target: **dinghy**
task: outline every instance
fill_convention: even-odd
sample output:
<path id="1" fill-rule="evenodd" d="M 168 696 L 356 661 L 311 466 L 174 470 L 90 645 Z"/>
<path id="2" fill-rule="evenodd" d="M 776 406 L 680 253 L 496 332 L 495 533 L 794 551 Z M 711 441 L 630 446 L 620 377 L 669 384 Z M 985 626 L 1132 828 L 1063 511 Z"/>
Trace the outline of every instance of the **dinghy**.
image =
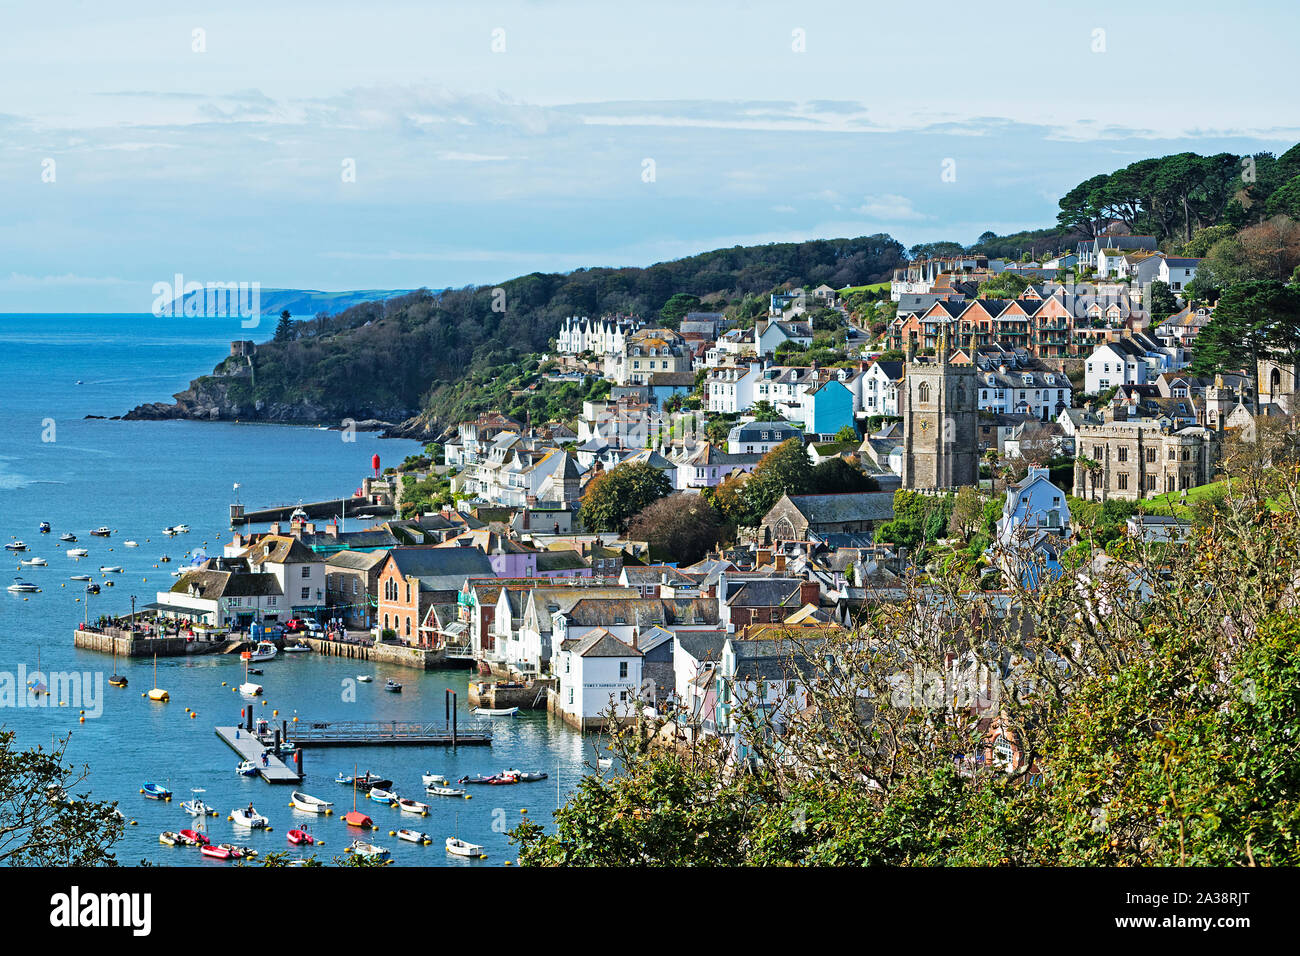
<path id="1" fill-rule="evenodd" d="M 287 838 L 289 843 L 295 845 L 311 845 L 315 843 L 314 839 L 310 834 L 303 830 L 299 829 L 292 829 L 288 831 Z"/>
<path id="2" fill-rule="evenodd" d="M 483 846 L 472 844 L 454 837 L 446 839 L 446 846 L 447 852 L 460 856 L 478 858 L 483 856 Z"/>
<path id="3" fill-rule="evenodd" d="M 161 785 L 150 782 L 145 782 L 140 792 L 150 799 L 165 800 L 170 801 L 172 793 L 169 789 Z"/>
<path id="4" fill-rule="evenodd" d="M 356 675 L 356 681 L 364 683 L 370 683 L 373 679 L 373 675 Z"/>
<path id="5" fill-rule="evenodd" d="M 299 791 L 293 791 L 291 797 L 294 808 L 303 812 L 321 815 L 327 815 L 332 813 L 333 803 Z"/>
<path id="6" fill-rule="evenodd" d="M 178 836 L 184 839 L 188 845 L 207 845 L 211 843 L 210 839 L 204 834 L 199 831 L 192 829 L 186 829 L 179 831 Z"/>
<path id="7" fill-rule="evenodd" d="M 388 804 L 391 806 L 398 798 L 394 792 L 377 786 L 372 786 L 369 791 L 369 798 L 374 801 Z"/>
<path id="8" fill-rule="evenodd" d="M 398 829 L 397 834 L 398 838 L 405 841 L 420 844 L 427 845 L 433 842 L 432 837 L 428 834 L 419 831 L 407 829 Z"/>
<path id="9" fill-rule="evenodd" d="M 224 843 L 217 845 L 222 849 L 226 850 L 232 859 L 251 858 L 258 855 L 256 850 L 250 847 L 228 843 Z"/>
<path id="10" fill-rule="evenodd" d="M 160 844 L 171 846 L 175 846 L 181 843 L 176 833 L 171 831 L 165 831 L 160 834 L 158 839 Z"/>
<path id="11" fill-rule="evenodd" d="M 427 804 L 407 798 L 397 798 L 397 805 L 402 812 L 420 815 L 427 815 L 429 808 Z"/>
<path id="12" fill-rule="evenodd" d="M 383 847 L 360 840 L 354 840 L 348 848 L 347 852 L 351 852 L 363 857 L 378 859 L 387 859 L 390 855 L 390 851 Z"/>
<path id="13" fill-rule="evenodd" d="M 481 775 L 472 777 L 468 776 L 460 778 L 457 782 L 461 784 L 482 785 L 508 785 L 515 784 L 519 782 L 518 778 L 510 777 L 504 777 L 499 775 L 484 776 Z"/>
<path id="14" fill-rule="evenodd" d="M 430 795 L 450 797 L 464 796 L 467 792 L 463 789 L 446 786 L 430 786 L 426 788 L 426 793 Z"/>
<path id="15" fill-rule="evenodd" d="M 69 549 L 66 553 L 68 557 L 79 558 L 88 556 L 89 552 L 87 549 L 79 549 Z"/>
<path id="16" fill-rule="evenodd" d="M 514 769 L 508 769 L 501 772 L 501 776 L 512 776 L 523 782 L 534 782 L 546 780 L 548 776 L 546 772 L 536 772 L 522 771 Z"/>
<path id="17" fill-rule="evenodd" d="M 231 820 L 237 826 L 249 829 L 266 829 L 270 821 L 253 809 L 236 809 L 231 812 Z"/>
<path id="18" fill-rule="evenodd" d="M 384 690 L 391 693 L 402 693 L 402 684 L 392 679 L 388 679 L 385 683 Z"/>
<path id="19" fill-rule="evenodd" d="M 422 775 L 422 785 L 427 788 L 439 785 L 446 785 L 448 782 L 446 778 L 440 774 L 428 773 Z"/>
<path id="20" fill-rule="evenodd" d="M 473 713 L 479 716 L 513 716 L 518 713 L 519 707 L 512 707 L 510 708 L 474 708 Z"/>
<path id="21" fill-rule="evenodd" d="M 201 854 L 208 857 L 225 860 L 232 858 L 234 854 L 226 847 L 222 845 L 217 845 L 205 844 L 200 847 Z"/>

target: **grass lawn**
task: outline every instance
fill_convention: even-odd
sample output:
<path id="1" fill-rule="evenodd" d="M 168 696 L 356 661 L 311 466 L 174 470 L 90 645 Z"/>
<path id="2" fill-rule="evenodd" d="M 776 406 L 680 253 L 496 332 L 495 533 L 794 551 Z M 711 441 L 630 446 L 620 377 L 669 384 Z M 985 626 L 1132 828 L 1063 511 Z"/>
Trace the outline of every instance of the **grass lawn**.
<path id="1" fill-rule="evenodd" d="M 869 291 L 876 292 L 889 289 L 891 285 L 889 281 L 872 284 L 847 287 L 838 291 L 842 295 L 846 295 L 864 290 Z"/>

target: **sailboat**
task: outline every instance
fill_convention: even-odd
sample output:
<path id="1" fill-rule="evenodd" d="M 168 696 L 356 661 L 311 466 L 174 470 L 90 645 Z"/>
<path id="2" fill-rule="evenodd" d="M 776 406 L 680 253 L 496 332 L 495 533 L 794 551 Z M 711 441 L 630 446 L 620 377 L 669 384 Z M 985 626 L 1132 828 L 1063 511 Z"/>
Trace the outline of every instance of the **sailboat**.
<path id="1" fill-rule="evenodd" d="M 353 795 L 353 810 L 344 815 L 344 820 L 348 825 L 358 827 L 364 829 L 373 829 L 374 825 L 372 819 L 367 815 L 361 812 L 356 809 L 357 794 L 356 779 L 356 767 L 354 763 L 354 774 L 352 779 Z"/>
<path id="2" fill-rule="evenodd" d="M 446 839 L 445 844 L 447 852 L 460 856 L 478 858 L 484 858 L 483 847 L 463 841 L 458 838 L 458 814 L 457 812 L 454 832 L 454 836 Z"/>
<path id="3" fill-rule="evenodd" d="M 116 668 L 116 640 L 114 637 L 113 642 L 113 674 L 109 677 L 108 682 L 110 685 L 118 687 L 125 687 L 129 684 L 126 677 L 117 673 Z"/>
<path id="4" fill-rule="evenodd" d="M 43 694 L 49 695 L 49 691 L 47 685 L 38 679 L 34 679 L 28 682 L 28 687 L 36 698 Z M 36 673 L 40 675 L 40 647 L 38 643 L 37 649 L 36 668 Z"/>
<path id="5" fill-rule="evenodd" d="M 154 660 L 154 687 L 146 693 L 150 700 L 160 702 L 165 702 L 169 701 L 169 694 L 166 690 L 162 689 L 157 686 L 157 655 L 155 651 Z"/>
<path id="6" fill-rule="evenodd" d="M 263 690 L 262 685 L 249 681 L 249 659 L 244 660 L 246 670 L 245 681 L 239 687 L 240 694 L 247 697 L 254 697 L 262 694 Z"/>

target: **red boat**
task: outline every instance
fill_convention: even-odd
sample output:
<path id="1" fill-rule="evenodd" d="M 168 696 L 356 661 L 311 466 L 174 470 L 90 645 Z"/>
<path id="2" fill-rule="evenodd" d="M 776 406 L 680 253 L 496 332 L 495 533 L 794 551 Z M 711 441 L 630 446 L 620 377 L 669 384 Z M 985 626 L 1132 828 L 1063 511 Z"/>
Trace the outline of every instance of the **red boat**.
<path id="1" fill-rule="evenodd" d="M 211 845 L 210 843 L 205 843 L 200 847 L 200 851 L 203 855 L 219 859 L 227 859 L 231 858 L 231 852 L 223 847 Z"/>
<path id="2" fill-rule="evenodd" d="M 365 829 L 373 829 L 374 825 L 372 819 L 367 815 L 359 811 L 353 810 L 344 815 L 344 820 L 348 825 L 358 827 Z"/>
<path id="3" fill-rule="evenodd" d="M 305 844 L 310 845 L 315 843 L 314 839 L 310 834 L 303 830 L 299 829 L 290 829 L 287 834 L 288 842 L 294 845 L 300 845 Z"/>
<path id="4" fill-rule="evenodd" d="M 204 834 L 198 831 L 191 829 L 180 830 L 178 835 L 186 841 L 187 845 L 193 845 L 206 846 L 212 841 Z"/>

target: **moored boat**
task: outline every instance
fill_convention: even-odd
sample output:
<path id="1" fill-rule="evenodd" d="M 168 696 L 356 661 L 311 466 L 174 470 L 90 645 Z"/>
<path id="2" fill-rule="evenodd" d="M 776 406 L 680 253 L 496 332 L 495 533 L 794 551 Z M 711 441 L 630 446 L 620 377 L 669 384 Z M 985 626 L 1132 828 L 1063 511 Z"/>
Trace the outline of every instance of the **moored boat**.
<path id="1" fill-rule="evenodd" d="M 233 823 L 237 826 L 249 829 L 266 829 L 270 821 L 250 806 L 249 808 L 240 808 L 232 810 L 230 816 Z"/>
<path id="2" fill-rule="evenodd" d="M 428 834 L 419 831 L 408 829 L 398 829 L 397 834 L 398 838 L 405 841 L 414 843 L 427 845 L 432 843 L 432 837 Z"/>
<path id="3" fill-rule="evenodd" d="M 348 825 L 365 829 L 373 829 L 374 825 L 373 820 L 367 815 L 362 812 L 354 810 L 347 813 L 343 818 Z"/>
<path id="4" fill-rule="evenodd" d="M 50 522 L 46 521 L 40 521 L 38 528 L 39 533 L 45 534 L 51 532 L 51 527 Z"/>
<path id="5" fill-rule="evenodd" d="M 8 586 L 7 590 L 16 593 L 39 593 L 41 589 L 36 585 L 30 582 L 25 581 L 15 576 L 14 583 Z"/>
<path id="6" fill-rule="evenodd" d="M 60 534 L 60 540 L 64 542 L 76 542 L 77 538 L 75 534 L 65 532 L 65 533 Z"/>
<path id="7" fill-rule="evenodd" d="M 111 536 L 112 531 L 106 526 L 102 526 L 96 529 L 95 529 L 90 532 L 91 536 L 104 537 L 106 538 Z"/>
<path id="8" fill-rule="evenodd" d="M 68 557 L 77 558 L 88 556 L 89 552 L 87 549 L 78 548 L 76 549 L 69 549 L 66 553 Z"/>
<path id="9" fill-rule="evenodd" d="M 217 859 L 230 859 L 235 855 L 224 845 L 203 844 L 200 848 L 201 855 Z"/>
<path id="10" fill-rule="evenodd" d="M 263 686 L 254 682 L 247 681 L 239 685 L 239 693 L 244 696 L 249 697 L 255 697 L 263 694 Z"/>
<path id="11" fill-rule="evenodd" d="M 447 779 L 442 775 L 429 772 L 422 775 L 422 783 L 426 788 L 431 786 L 444 785 L 448 783 Z"/>
<path id="12" fill-rule="evenodd" d="M 501 772 L 501 776 L 512 776 L 523 782 L 534 782 L 546 780 L 548 776 L 546 772 L 522 771 L 514 769 L 508 769 Z"/>
<path id="13" fill-rule="evenodd" d="M 518 778 L 512 777 L 506 777 L 499 775 L 484 776 L 480 775 L 473 777 L 465 776 L 456 781 L 461 784 L 482 785 L 508 785 L 515 784 L 519 782 Z"/>
<path id="14" fill-rule="evenodd" d="M 256 764 L 252 761 L 246 761 L 239 762 L 236 768 L 236 773 L 243 776 L 253 776 L 257 775 L 258 771 Z"/>
<path id="15" fill-rule="evenodd" d="M 23 552 L 27 550 L 27 546 L 21 540 L 17 540 L 5 544 L 4 549 L 15 552 Z"/>
<path id="16" fill-rule="evenodd" d="M 165 831 L 160 834 L 158 839 L 160 844 L 171 846 L 180 845 L 182 841 L 178 838 L 176 833 L 172 831 Z"/>
<path id="17" fill-rule="evenodd" d="M 428 815 L 429 808 L 427 804 L 408 798 L 397 798 L 397 805 L 402 812 L 420 815 Z"/>
<path id="18" fill-rule="evenodd" d="M 402 693 L 402 684 L 399 682 L 390 678 L 386 680 L 384 690 L 391 693 Z"/>
<path id="19" fill-rule="evenodd" d="M 24 559 L 20 562 L 22 565 L 39 567 L 47 566 L 48 564 L 47 560 L 38 556 L 28 559 Z"/>
<path id="20" fill-rule="evenodd" d="M 300 829 L 292 829 L 288 831 L 287 838 L 289 843 L 295 845 L 311 845 L 316 842 L 314 838 L 304 830 Z"/>
<path id="21" fill-rule="evenodd" d="M 299 791 L 293 791 L 291 795 L 292 804 L 294 808 L 303 812 L 321 815 L 328 815 L 332 813 L 333 803 Z"/>
<path id="22" fill-rule="evenodd" d="M 217 812 L 207 806 L 203 801 L 196 798 L 183 802 L 181 805 L 182 810 L 192 817 L 198 817 L 215 816 Z"/>
<path id="23" fill-rule="evenodd" d="M 478 858 L 483 856 L 483 846 L 472 844 L 455 837 L 446 838 L 446 846 L 447 852 L 460 856 Z"/>
<path id="24" fill-rule="evenodd" d="M 206 835 L 199 831 L 192 829 L 186 829 L 179 831 L 178 836 L 186 841 L 186 845 L 207 845 L 211 843 L 210 839 Z"/>
<path id="25" fill-rule="evenodd" d="M 222 849 L 226 850 L 232 858 L 250 858 L 255 857 L 259 854 L 256 850 L 250 847 L 228 843 L 224 843 L 217 845 Z"/>
<path id="26" fill-rule="evenodd" d="M 356 680 L 363 683 L 370 683 L 373 679 L 373 675 L 357 675 Z"/>
<path id="27" fill-rule="evenodd" d="M 124 569 L 120 566 L 101 566 L 100 571 L 105 574 L 112 573 L 124 573 Z"/>
<path id="28" fill-rule="evenodd" d="M 390 851 L 383 847 L 360 840 L 354 840 L 346 851 L 365 857 L 379 859 L 387 859 L 390 855 Z"/>
<path id="29" fill-rule="evenodd" d="M 161 785 L 146 781 L 141 789 L 141 793 L 150 799 L 164 800 L 169 801 L 172 795 L 172 791 Z"/>
<path id="30" fill-rule="evenodd" d="M 519 709 L 518 707 L 502 708 L 480 708 L 473 709 L 474 714 L 480 716 L 512 716 L 516 715 Z"/>
<path id="31" fill-rule="evenodd" d="M 255 662 L 270 660 L 276 656 L 277 652 L 276 646 L 271 641 L 259 641 L 254 650 L 241 652 L 241 658 L 246 661 Z"/>
<path id="32" fill-rule="evenodd" d="M 377 786 L 372 786 L 369 791 L 369 798 L 374 801 L 392 805 L 398 798 L 394 792 Z"/>
<path id="33" fill-rule="evenodd" d="M 463 796 L 466 794 L 466 790 L 447 786 L 435 786 L 426 787 L 425 792 L 430 795 L 450 797 Z"/>

